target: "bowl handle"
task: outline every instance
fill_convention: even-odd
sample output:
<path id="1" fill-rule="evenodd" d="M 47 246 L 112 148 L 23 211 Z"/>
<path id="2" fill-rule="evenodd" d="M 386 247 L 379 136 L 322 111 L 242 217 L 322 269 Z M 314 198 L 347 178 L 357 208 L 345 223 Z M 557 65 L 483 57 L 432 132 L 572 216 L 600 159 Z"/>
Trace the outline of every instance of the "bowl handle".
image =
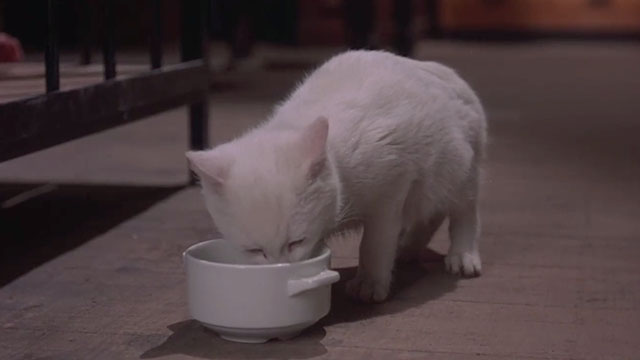
<path id="1" fill-rule="evenodd" d="M 332 284 L 339 281 L 340 277 L 339 273 L 335 271 L 327 269 L 318 274 L 314 276 L 300 279 L 289 280 L 287 286 L 289 296 L 294 296 L 306 291 L 317 288 L 323 286 Z"/>

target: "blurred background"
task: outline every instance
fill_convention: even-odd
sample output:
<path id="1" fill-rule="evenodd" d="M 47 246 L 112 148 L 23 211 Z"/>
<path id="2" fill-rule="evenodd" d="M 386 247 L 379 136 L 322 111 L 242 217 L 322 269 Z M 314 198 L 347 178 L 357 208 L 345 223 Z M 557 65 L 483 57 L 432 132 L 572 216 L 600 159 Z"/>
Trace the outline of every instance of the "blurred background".
<path id="1" fill-rule="evenodd" d="M 433 327 L 450 332 L 431 341 L 429 349 L 516 358 L 633 358 L 640 350 L 634 336 L 640 329 L 640 262 L 640 221 L 640 0 L 209 0 L 189 17 L 182 16 L 187 1 L 168 0 L 56 1 L 60 91 L 53 89 L 48 96 L 104 83 L 105 43 L 109 44 L 117 82 L 149 73 L 153 45 L 161 44 L 163 54 L 156 75 L 185 59 L 184 28 L 202 16 L 207 95 L 195 112 L 206 115 L 208 126 L 187 126 L 192 110 L 176 102 L 134 121 L 0 162 L 0 286 L 8 284 L 0 294 L 6 309 L 13 309 L 8 297 L 32 296 L 39 286 L 67 302 L 59 302 L 62 314 L 82 297 L 69 298 L 49 274 L 56 270 L 64 281 L 84 290 L 77 273 L 106 286 L 105 295 L 129 291 L 132 299 L 141 294 L 120 288 L 121 268 L 134 264 L 151 271 L 145 277 L 168 314 L 181 296 L 168 287 L 182 282 L 179 254 L 186 246 L 216 234 L 196 188 L 187 186 L 189 180 L 184 157 L 194 133 L 207 139 L 200 146 L 212 146 L 230 140 L 266 118 L 275 104 L 284 98 L 307 73 L 335 54 L 348 49 L 382 49 L 423 60 L 439 61 L 455 69 L 477 92 L 487 110 L 490 132 L 481 203 L 484 222 L 483 251 L 487 275 L 459 287 L 454 300 L 483 303 L 469 318 L 467 330 L 451 329 L 447 319 L 434 320 Z M 24 104 L 46 97 L 45 57 L 51 0 L 0 0 L 0 107 L 17 102 Z M 135 305 L 97 297 L 105 314 L 121 306 L 121 316 L 103 328 L 118 331 Z M 334 258 L 341 264 L 356 264 L 357 246 L 334 247 Z M 133 93 L 170 93 L 183 82 L 178 77 Z M 22 129 L 1 127 L 11 119 L 19 127 L 21 112 L 0 111 L 0 134 Z M 379 337 L 352 343 L 339 336 L 340 345 L 373 348 Z M 384 332 L 389 323 L 355 329 L 352 335 Z M 569 328 L 543 326 L 563 318 L 570 313 Z M 431 247 L 445 253 L 447 243 L 441 235 Z M 114 359 L 140 355 L 124 346 Z M 529 310 L 546 320 L 531 327 Z M 412 294 L 414 303 L 441 296 Z M 485 328 L 506 332 L 514 336 L 492 336 Z M 495 307 L 506 301 L 516 305 L 507 309 Z M 402 349 L 410 350 L 422 343 L 415 340 Z M 144 333 L 137 323 L 130 328 Z M 104 15 L 107 3 L 112 17 Z"/>

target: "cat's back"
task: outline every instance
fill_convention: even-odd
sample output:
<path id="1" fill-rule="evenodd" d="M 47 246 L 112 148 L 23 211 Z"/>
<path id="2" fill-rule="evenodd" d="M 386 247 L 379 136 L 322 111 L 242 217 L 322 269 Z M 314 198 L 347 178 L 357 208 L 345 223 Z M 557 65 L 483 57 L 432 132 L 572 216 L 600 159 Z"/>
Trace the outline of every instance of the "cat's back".
<path id="1" fill-rule="evenodd" d="M 444 102 L 458 102 L 463 106 L 468 106 L 478 112 L 483 112 L 480 103 L 471 88 L 451 69 L 436 62 L 418 61 L 398 56 L 384 51 L 355 50 L 342 53 L 331 58 L 308 76 L 305 80 L 277 110 L 275 114 L 282 118 L 299 118 L 299 112 L 315 113 L 327 116 L 330 120 L 341 117 L 345 112 L 353 114 L 382 113 L 397 110 L 400 106 L 418 104 L 426 106 Z"/>
<path id="2" fill-rule="evenodd" d="M 443 150 L 462 140 L 480 153 L 484 141 L 485 121 L 482 106 L 472 89 L 451 69 L 438 63 L 413 60 L 382 51 L 367 51 L 361 50 L 342 53 L 330 59 L 311 74 L 275 112 L 272 121 L 273 125 L 304 126 L 319 116 L 328 117 L 330 124 L 329 146 L 350 156 L 359 151 L 374 153 L 386 144 L 392 144 L 393 152 L 420 153 Z"/>
<path id="3" fill-rule="evenodd" d="M 420 62 L 411 60 L 383 51 L 353 50 L 337 55 L 330 59 L 313 72 L 307 78 L 291 97 L 294 101 L 305 96 L 323 94 L 331 98 L 333 94 L 339 95 L 344 100 L 354 97 L 370 97 L 376 93 L 392 91 L 396 88 L 408 88 L 416 81 L 416 76 L 426 79 L 431 77 L 435 79 L 434 74 L 428 73 L 421 74 L 419 67 Z"/>
<path id="4" fill-rule="evenodd" d="M 485 119 L 481 104 L 472 89 L 452 69 L 434 62 L 417 61 L 381 51 L 350 51 L 333 57 L 308 76 L 286 101 L 277 108 L 268 124 L 288 128 L 305 126 L 319 116 L 324 116 L 329 119 L 329 133 L 328 148 L 345 178 L 359 184 L 384 178 L 395 171 L 406 171 L 433 176 L 440 174 L 465 173 L 473 160 L 481 154 L 485 139 Z M 443 165 L 437 159 L 459 159 Z"/>

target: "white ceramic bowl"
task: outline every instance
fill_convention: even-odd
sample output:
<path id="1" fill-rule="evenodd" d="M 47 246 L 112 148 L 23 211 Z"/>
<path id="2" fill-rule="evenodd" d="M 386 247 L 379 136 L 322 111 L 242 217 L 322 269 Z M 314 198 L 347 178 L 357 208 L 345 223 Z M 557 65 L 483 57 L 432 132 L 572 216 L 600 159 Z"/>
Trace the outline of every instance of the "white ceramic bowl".
<path id="1" fill-rule="evenodd" d="M 218 239 L 204 242 L 192 246 L 183 253 L 187 275 L 189 311 L 192 317 L 219 334 L 222 338 L 233 341 L 249 343 L 262 343 L 274 338 L 288 339 L 297 335 L 305 328 L 315 323 L 329 312 L 331 296 L 331 284 L 339 280 L 339 273 L 329 270 L 330 250 L 324 246 L 317 256 L 305 261 L 287 264 L 249 265 L 244 253 L 226 241 Z"/>

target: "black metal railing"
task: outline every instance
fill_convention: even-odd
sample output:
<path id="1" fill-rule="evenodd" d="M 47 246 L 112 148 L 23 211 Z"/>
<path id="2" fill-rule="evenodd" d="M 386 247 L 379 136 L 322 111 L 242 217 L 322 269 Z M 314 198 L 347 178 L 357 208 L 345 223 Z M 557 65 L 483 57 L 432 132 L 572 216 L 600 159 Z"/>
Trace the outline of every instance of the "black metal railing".
<path id="1" fill-rule="evenodd" d="M 209 73 L 206 46 L 205 26 L 207 13 L 207 0 L 196 0 L 182 1 L 181 63 L 162 67 L 162 38 L 163 0 L 148 0 L 152 19 L 149 36 L 150 71 L 134 76 L 120 79 L 116 78 L 116 45 L 114 39 L 115 27 L 113 2 L 108 0 L 102 2 L 103 30 L 101 38 L 105 81 L 94 85 L 68 90 L 60 90 L 58 32 L 58 2 L 63 0 L 46 0 L 48 9 L 45 60 L 46 93 L 0 105 L 0 162 L 37 151 L 115 126 L 131 122 L 150 115 L 184 105 L 189 105 L 189 144 L 192 149 L 204 149 L 208 144 L 208 103 Z M 86 64 L 91 61 L 87 34 L 82 34 L 81 62 Z"/>

